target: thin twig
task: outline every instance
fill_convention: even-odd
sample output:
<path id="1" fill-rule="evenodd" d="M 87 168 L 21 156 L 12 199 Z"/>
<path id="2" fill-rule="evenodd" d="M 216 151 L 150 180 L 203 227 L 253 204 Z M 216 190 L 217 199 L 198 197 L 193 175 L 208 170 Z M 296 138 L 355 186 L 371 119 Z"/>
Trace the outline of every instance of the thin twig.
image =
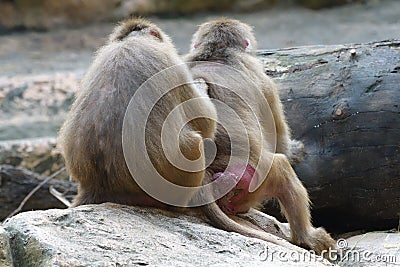
<path id="1" fill-rule="evenodd" d="M 20 204 L 17 209 L 16 209 L 10 214 L 5 218 L 7 219 L 11 217 L 20 212 L 29 199 L 45 184 L 55 177 L 56 176 L 66 170 L 66 167 L 63 167 L 44 180 L 33 189 L 23 200 Z"/>
<path id="2" fill-rule="evenodd" d="M 49 189 L 50 194 L 52 195 L 67 207 L 71 207 L 71 202 L 66 199 L 65 195 L 62 193 L 61 193 L 52 186 L 50 186 Z"/>

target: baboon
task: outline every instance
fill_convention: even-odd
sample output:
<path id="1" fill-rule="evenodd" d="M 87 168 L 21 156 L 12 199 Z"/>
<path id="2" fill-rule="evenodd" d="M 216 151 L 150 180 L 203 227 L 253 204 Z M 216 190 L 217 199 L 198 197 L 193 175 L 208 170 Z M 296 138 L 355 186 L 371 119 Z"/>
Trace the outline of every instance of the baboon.
<path id="1" fill-rule="evenodd" d="M 199 187 L 209 180 L 205 170 L 205 162 L 204 139 L 213 139 L 217 126 L 217 116 L 215 106 L 207 95 L 192 84 L 192 76 L 188 68 L 179 57 L 169 37 L 153 24 L 144 19 L 127 19 L 115 28 L 108 41 L 97 53 L 93 62 L 81 81 L 81 87 L 67 117 L 59 133 L 58 143 L 65 160 L 67 168 L 72 177 L 79 182 L 78 194 L 75 199 L 72 206 L 110 202 L 122 204 L 154 207 L 176 210 L 169 204 L 152 196 L 138 184 L 137 177 L 132 176 L 131 162 L 139 169 L 146 170 L 141 166 L 147 154 L 156 171 L 166 180 L 176 185 L 191 188 Z M 263 239 L 293 249 L 297 248 L 284 240 L 262 231 L 243 226 L 229 218 L 213 200 L 195 210 L 207 215 L 213 224 L 224 229 Z M 181 152 L 187 159 L 198 162 L 201 167 L 198 171 L 189 171 L 178 167 L 171 163 L 164 150 L 165 144 L 171 153 L 170 158 L 175 158 Z M 145 133 L 145 151 L 137 150 L 132 154 L 124 154 L 127 138 L 129 147 L 136 147 L 140 145 L 131 140 L 130 132 L 139 133 L 142 128 Z M 181 207 L 198 197 L 194 190 L 184 195 L 176 195 L 180 198 Z M 177 140 L 179 147 L 171 150 L 169 146 Z M 153 184 L 158 192 L 167 191 L 160 186 Z M 184 102 L 192 103 L 181 108 L 174 109 Z M 138 93 L 140 102 L 131 102 Z M 162 96 L 155 103 L 153 94 Z M 148 118 L 145 110 L 152 105 Z M 168 122 L 168 114 L 176 114 Z M 133 111 L 127 120 L 127 110 Z M 167 130 L 163 132 L 163 125 L 167 122 Z M 209 195 L 200 195 L 208 200 Z M 148 90 L 140 91 L 143 86 Z M 198 102 L 189 102 L 195 98 Z M 152 177 L 144 176 L 151 181 Z M 178 66 L 170 71 L 172 66 Z M 193 113 L 199 117 L 193 118 Z M 224 180 L 218 177 L 217 181 Z M 130 109 L 132 103 L 136 104 Z"/>
<path id="2" fill-rule="evenodd" d="M 146 194 L 134 180 L 124 159 L 122 139 L 124 117 L 129 103 L 138 88 L 154 75 L 173 66 L 179 66 L 174 70 L 160 76 L 157 84 L 150 82 L 148 88 L 153 91 L 142 95 L 141 102 L 135 107 L 133 117 L 142 118 L 144 107 L 155 105 L 151 112 L 144 125 L 134 125 L 131 127 L 146 127 L 146 145 L 150 159 L 157 171 L 167 180 L 178 185 L 189 187 L 201 186 L 205 171 L 192 172 L 184 171 L 170 164 L 162 150 L 161 139 L 162 127 L 167 115 L 178 105 L 190 99 L 197 99 L 201 103 L 196 103 L 174 116 L 173 123 L 184 126 L 179 134 L 179 148 L 185 157 L 194 159 L 199 158 L 201 164 L 203 138 L 213 138 L 216 127 L 215 123 L 216 111 L 208 97 L 202 97 L 201 93 L 192 83 L 191 73 L 178 55 L 169 37 L 155 25 L 147 20 L 131 18 L 121 22 L 114 30 L 106 44 L 97 52 L 94 60 L 82 80 L 80 89 L 65 122 L 59 132 L 58 143 L 64 157 L 67 168 L 72 177 L 79 182 L 79 189 L 72 206 L 109 202 L 131 205 L 166 207 L 162 202 L 158 201 Z M 187 122 L 191 108 L 208 116 Z M 151 103 L 153 93 L 165 94 L 157 103 Z M 167 132 L 166 143 L 172 142 L 177 137 Z M 143 162 L 144 151 L 143 154 L 134 155 L 134 161 Z M 184 201 L 188 202 L 191 197 L 189 193 Z M 168 87 L 176 84 L 180 85 L 175 88 Z"/>
<path id="3" fill-rule="evenodd" d="M 282 210 L 290 225 L 291 231 L 291 242 L 302 247 L 314 250 L 318 253 L 335 247 L 335 242 L 323 228 L 314 228 L 311 223 L 310 208 L 310 203 L 307 192 L 291 166 L 289 159 L 294 157 L 302 143 L 290 139 L 290 131 L 283 110 L 275 84 L 264 72 L 262 64 L 255 56 L 256 41 L 250 26 L 237 20 L 223 18 L 201 24 L 193 37 L 190 53 L 184 57 L 191 70 L 194 79 L 204 80 L 208 87 L 207 92 L 211 99 L 215 99 L 227 104 L 231 108 L 241 117 L 248 133 L 246 137 L 236 136 L 233 141 L 227 134 L 226 130 L 219 124 L 214 138 L 217 148 L 217 154 L 215 159 L 206 171 L 206 179 L 210 180 L 221 179 L 240 179 L 233 190 L 217 201 L 219 207 L 228 215 L 244 213 L 255 207 L 269 197 L 277 198 L 280 203 Z M 215 219 L 223 217 L 217 209 L 210 209 L 204 208 L 205 212 L 215 226 L 231 231 L 237 231 L 245 235 L 267 239 L 254 233 L 249 233 L 242 227 L 225 219 L 219 221 Z M 250 154 L 248 162 L 240 163 L 227 168 L 231 155 L 231 142 L 249 142 Z M 271 149 L 275 149 L 268 138 L 271 134 L 271 128 L 270 121 L 273 117 L 276 135 L 276 150 L 270 153 Z M 263 166 L 267 170 L 265 180 L 256 171 L 256 166 Z M 228 123 L 233 119 L 221 116 L 217 107 L 218 120 L 221 124 Z M 267 102 L 273 115 L 269 117 L 266 110 L 262 111 Z M 254 192 L 251 188 L 257 180 L 263 182 Z M 237 96 L 235 91 L 241 91 L 245 98 Z M 229 86 L 237 89 L 231 91 Z M 258 93 L 261 97 L 253 96 Z"/>

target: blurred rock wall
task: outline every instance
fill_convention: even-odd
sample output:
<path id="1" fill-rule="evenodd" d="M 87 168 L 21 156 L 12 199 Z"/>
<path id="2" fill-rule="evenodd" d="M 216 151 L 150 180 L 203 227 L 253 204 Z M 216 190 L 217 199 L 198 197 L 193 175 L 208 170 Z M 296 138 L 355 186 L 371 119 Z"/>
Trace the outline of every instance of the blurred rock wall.
<path id="1" fill-rule="evenodd" d="M 230 11 L 233 12 L 247 12 L 272 7 L 278 5 L 282 6 L 299 5 L 316 9 L 354 2 L 359 2 L 363 0 L 286 0 L 282 1 L 274 0 L 201 0 L 104 0 L 100 1 L 96 0 L 65 0 L 61 1 L 47 0 L 0 0 L 0 31 L 21 30 L 26 29 L 43 30 L 47 30 L 54 27 L 67 26 L 80 26 L 88 23 L 92 23 L 102 21 L 114 21 L 132 15 L 149 15 L 153 14 L 170 16 L 186 14 L 192 14 L 196 12 Z"/>

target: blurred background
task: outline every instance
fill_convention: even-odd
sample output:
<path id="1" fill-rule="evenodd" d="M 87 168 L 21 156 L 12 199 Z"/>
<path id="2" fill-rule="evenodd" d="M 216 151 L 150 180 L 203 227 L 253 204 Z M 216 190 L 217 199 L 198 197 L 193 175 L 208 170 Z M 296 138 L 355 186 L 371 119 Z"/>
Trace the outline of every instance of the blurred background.
<path id="1" fill-rule="evenodd" d="M 220 16 L 225 16 L 237 18 L 254 26 L 260 49 L 278 48 L 303 45 L 356 43 L 400 37 L 400 1 L 396 0 L 224 0 L 217 1 L 211 0 L 68 0 L 61 1 L 44 0 L 0 0 L 0 76 L 44 73 L 56 71 L 73 71 L 86 68 L 90 62 L 92 54 L 104 41 L 117 21 L 132 15 L 148 17 L 156 23 L 173 38 L 180 53 L 188 52 L 190 38 L 197 25 L 209 19 Z"/>

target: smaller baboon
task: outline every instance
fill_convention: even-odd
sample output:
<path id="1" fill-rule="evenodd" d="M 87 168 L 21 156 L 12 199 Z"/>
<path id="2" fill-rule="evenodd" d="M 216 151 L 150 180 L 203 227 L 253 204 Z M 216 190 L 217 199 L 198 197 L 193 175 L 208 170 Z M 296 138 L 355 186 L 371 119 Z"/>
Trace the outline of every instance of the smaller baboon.
<path id="1" fill-rule="evenodd" d="M 291 240 L 294 244 L 307 248 L 312 249 L 318 253 L 335 247 L 335 242 L 323 228 L 314 228 L 311 223 L 308 193 L 292 168 L 288 158 L 294 158 L 302 148 L 302 143 L 291 139 L 289 128 L 286 121 L 277 88 L 272 80 L 265 74 L 261 62 L 255 57 L 253 50 L 256 46 L 256 41 L 250 26 L 236 20 L 222 18 L 200 25 L 192 40 L 191 52 L 185 56 L 194 78 L 204 80 L 208 85 L 207 93 L 211 98 L 225 103 L 239 115 L 247 131 L 247 136 L 236 136 L 233 141 L 224 128 L 219 125 L 214 139 L 217 147 L 217 157 L 208 168 L 206 175 L 208 180 L 222 179 L 227 181 L 231 179 L 240 179 L 235 188 L 216 202 L 227 215 L 233 215 L 246 212 L 263 202 L 267 197 L 274 197 L 278 199 L 284 214 L 290 224 L 291 232 Z M 250 155 L 248 160 L 227 168 L 231 155 L 231 142 L 250 143 Z M 255 236 L 239 226 L 225 220 L 217 222 L 215 226 L 232 231 L 238 231 L 244 235 Z M 269 155 L 271 148 L 275 146 L 270 142 L 271 131 L 270 122 L 273 118 L 275 124 L 276 138 L 276 151 Z M 217 107 L 218 118 L 221 125 L 231 123 L 232 118 L 221 116 Z M 260 177 L 260 173 L 256 172 L 256 166 L 260 166 L 267 170 L 270 164 L 270 169 L 266 176 Z M 261 185 L 254 191 L 250 190 L 252 184 L 256 180 L 263 181 Z M 213 221 L 216 209 L 210 210 L 205 209 L 207 216 Z M 270 118 L 265 107 L 268 103 L 272 114 Z M 235 69 L 231 75 L 226 70 Z M 237 89 L 232 91 L 226 84 Z M 244 98 L 238 97 L 236 93 L 241 93 Z"/>
<path id="2" fill-rule="evenodd" d="M 144 123 L 132 125 L 132 133 L 134 127 L 145 127 L 146 135 L 145 143 L 148 155 L 155 169 L 167 180 L 180 186 L 191 187 L 201 186 L 205 171 L 191 172 L 179 169 L 171 164 L 164 153 L 161 142 L 162 127 L 167 116 L 176 106 L 190 99 L 197 99 L 201 103 L 194 104 L 181 112 L 177 112 L 172 122 L 183 127 L 179 135 L 179 147 L 173 157 L 180 151 L 189 159 L 198 159 L 204 166 L 203 151 L 203 138 L 213 138 L 216 125 L 212 118 L 216 117 L 215 108 L 209 99 L 193 85 L 190 72 L 178 55 L 169 37 L 155 25 L 144 19 L 129 19 L 122 22 L 115 28 L 106 45 L 98 51 L 92 64 L 84 76 L 69 114 L 59 133 L 58 142 L 65 160 L 67 168 L 73 178 L 79 182 L 78 194 L 74 200 L 73 206 L 96 203 L 111 202 L 122 204 L 161 207 L 168 206 L 146 194 L 133 178 L 125 161 L 123 150 L 123 129 L 124 117 L 130 101 L 139 87 L 156 74 L 173 66 L 179 66 L 173 71 L 169 71 L 167 77 L 161 75 L 158 81 L 147 82 L 149 91 L 144 94 L 133 110 L 133 122 L 140 121 Z M 144 163 L 146 150 L 132 156 L 136 164 Z M 178 137 L 171 131 L 166 131 L 166 144 L 172 143 Z M 209 116 L 188 121 L 190 113 L 197 112 Z M 153 103 L 152 95 L 157 94 L 164 95 L 158 102 Z M 144 118 L 145 108 L 154 106 L 148 118 Z M 187 202 L 192 198 L 189 193 L 181 203 Z"/>

